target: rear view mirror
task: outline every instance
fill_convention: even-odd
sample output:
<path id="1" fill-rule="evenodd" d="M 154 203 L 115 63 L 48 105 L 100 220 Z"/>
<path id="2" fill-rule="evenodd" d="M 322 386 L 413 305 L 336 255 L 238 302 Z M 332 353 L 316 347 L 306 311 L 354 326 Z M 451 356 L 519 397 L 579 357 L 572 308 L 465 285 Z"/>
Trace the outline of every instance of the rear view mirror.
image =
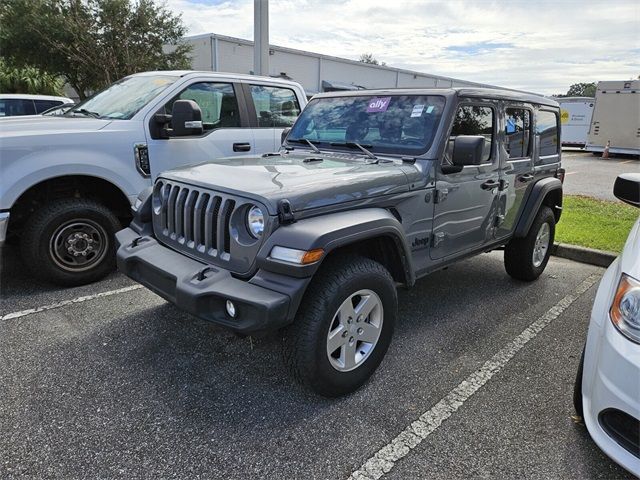
<path id="1" fill-rule="evenodd" d="M 624 174 L 620 174 L 616 179 L 613 192 L 616 197 L 621 200 L 636 207 L 640 207 L 640 173 L 626 173 Z"/>
<path id="2" fill-rule="evenodd" d="M 455 138 L 452 157 L 453 166 L 459 166 L 480 165 L 482 162 L 485 138 L 482 136 L 474 136 L 460 135 Z"/>
<path id="3" fill-rule="evenodd" d="M 196 102 L 192 100 L 176 100 L 173 105 L 171 117 L 172 136 L 180 136 L 201 135 L 203 131 L 202 116 L 200 108 Z"/>
<path id="4" fill-rule="evenodd" d="M 284 129 L 283 130 L 281 134 L 281 145 L 285 143 L 284 142 L 286 138 L 291 130 L 291 129 L 292 128 L 288 127 Z"/>

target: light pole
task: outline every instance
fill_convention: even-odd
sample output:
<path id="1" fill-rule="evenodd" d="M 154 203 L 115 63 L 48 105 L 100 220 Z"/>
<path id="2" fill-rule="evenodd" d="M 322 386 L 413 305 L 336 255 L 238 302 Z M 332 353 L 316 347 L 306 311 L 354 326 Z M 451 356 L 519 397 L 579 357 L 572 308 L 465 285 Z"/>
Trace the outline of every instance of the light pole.
<path id="1" fill-rule="evenodd" d="M 269 25 L 268 0 L 254 0 L 254 74 L 268 76 L 269 74 Z"/>

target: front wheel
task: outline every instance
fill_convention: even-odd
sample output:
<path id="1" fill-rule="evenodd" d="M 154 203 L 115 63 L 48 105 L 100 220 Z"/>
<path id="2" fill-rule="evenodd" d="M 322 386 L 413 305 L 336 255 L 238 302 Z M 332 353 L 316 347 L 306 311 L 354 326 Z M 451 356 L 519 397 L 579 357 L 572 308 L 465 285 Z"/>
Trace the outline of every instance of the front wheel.
<path id="1" fill-rule="evenodd" d="M 548 262 L 551 252 L 555 235 L 555 217 L 550 207 L 542 206 L 539 211 L 527 235 L 523 238 L 514 238 L 506 245 L 504 256 L 505 269 L 510 276 L 519 280 L 532 281 L 538 278 L 544 270 Z"/>
<path id="2" fill-rule="evenodd" d="M 33 275 L 43 280 L 60 285 L 71 286 L 86 284 L 101 279 L 115 269 L 115 255 L 114 234 L 121 227 L 117 217 L 105 206 L 93 200 L 87 199 L 62 199 L 50 203 L 39 210 L 29 218 L 22 235 L 21 244 L 21 252 L 26 265 Z"/>
<path id="3" fill-rule="evenodd" d="M 397 313 L 397 294 L 392 277 L 382 265 L 370 259 L 356 256 L 342 256 L 334 259 L 329 258 L 309 286 L 293 325 L 288 329 L 284 347 L 285 360 L 296 379 L 322 395 L 334 397 L 352 393 L 368 380 L 383 359 L 391 341 Z"/>

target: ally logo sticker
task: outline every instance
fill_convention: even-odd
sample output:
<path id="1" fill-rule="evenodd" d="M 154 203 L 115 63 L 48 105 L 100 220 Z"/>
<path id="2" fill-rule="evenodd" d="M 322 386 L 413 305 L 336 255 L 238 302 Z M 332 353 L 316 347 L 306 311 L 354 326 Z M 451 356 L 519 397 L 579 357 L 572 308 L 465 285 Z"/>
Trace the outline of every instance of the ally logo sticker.
<path id="1" fill-rule="evenodd" d="M 366 111 L 367 113 L 384 112 L 386 111 L 389 105 L 391 97 L 383 97 L 379 98 L 373 98 L 369 101 L 368 106 Z"/>

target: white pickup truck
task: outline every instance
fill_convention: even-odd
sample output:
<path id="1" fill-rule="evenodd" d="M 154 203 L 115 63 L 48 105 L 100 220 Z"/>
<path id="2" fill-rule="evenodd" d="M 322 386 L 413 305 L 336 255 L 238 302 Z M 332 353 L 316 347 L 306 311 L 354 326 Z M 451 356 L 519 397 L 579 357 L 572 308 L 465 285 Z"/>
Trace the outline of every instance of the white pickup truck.
<path id="1" fill-rule="evenodd" d="M 224 157 L 273 152 L 280 147 L 282 130 L 291 125 L 306 103 L 305 92 L 299 84 L 284 79 L 233 74 L 186 71 L 159 71 L 130 75 L 60 116 L 0 119 L 0 246 L 13 239 L 19 244 L 24 262 L 34 276 L 60 285 L 77 285 L 99 280 L 115 267 L 114 233 L 129 220 L 131 207 L 140 191 L 148 187 L 159 173 L 182 165 L 200 163 Z"/>

